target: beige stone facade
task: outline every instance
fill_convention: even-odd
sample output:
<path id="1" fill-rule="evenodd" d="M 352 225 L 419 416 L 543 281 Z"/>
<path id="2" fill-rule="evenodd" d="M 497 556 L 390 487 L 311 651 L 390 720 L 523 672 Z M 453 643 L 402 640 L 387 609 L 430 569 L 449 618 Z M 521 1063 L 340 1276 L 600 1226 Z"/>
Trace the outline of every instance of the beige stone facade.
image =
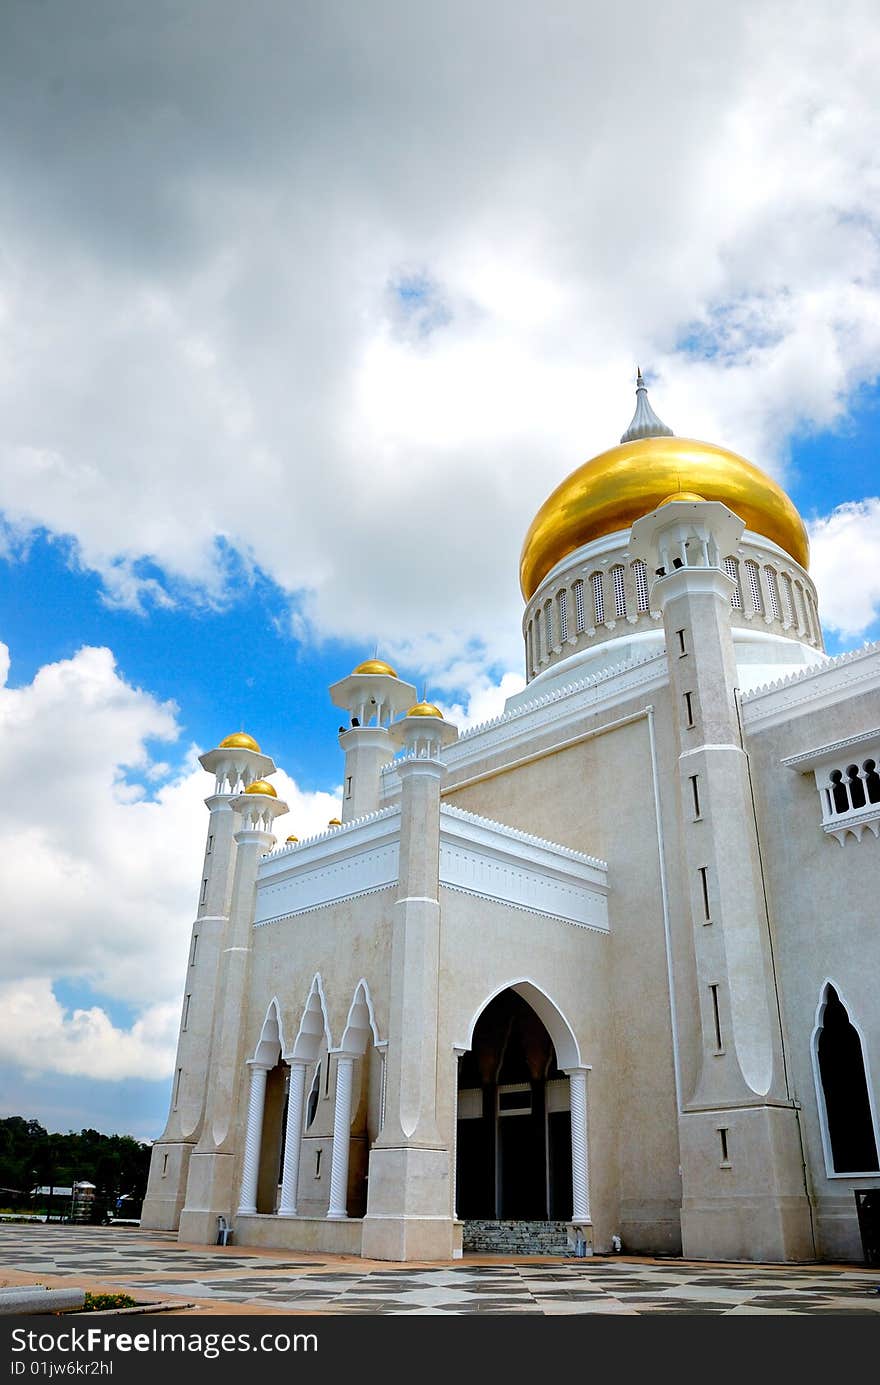
<path id="1" fill-rule="evenodd" d="M 745 527 L 728 505 L 695 497 L 658 507 L 626 530 L 586 544 L 551 571 L 528 603 L 524 628 L 528 684 L 497 720 L 460 736 L 439 716 L 402 714 L 414 691 L 391 671 L 351 675 L 332 690 L 352 722 L 340 735 L 349 801 L 344 824 L 310 841 L 277 846 L 271 820 L 285 805 L 248 788 L 272 772 L 258 751 L 212 752 L 202 760 L 215 775 L 200 907 L 193 934 L 171 1114 L 154 1152 L 143 1226 L 177 1228 L 184 1240 L 213 1242 L 222 1216 L 240 1243 L 356 1253 L 397 1261 L 459 1255 L 471 1220 L 564 1222 L 572 1247 L 750 1260 L 862 1259 L 855 1192 L 879 1189 L 876 1080 L 880 1070 L 880 926 L 880 646 L 830 660 L 822 654 L 814 588 L 804 568 Z M 557 641 L 536 645 L 537 611 L 556 624 Z M 575 581 L 594 594 L 592 624 L 578 610 Z M 603 573 L 603 621 L 596 620 L 594 572 Z M 648 606 L 633 576 L 640 561 L 649 586 Z"/>

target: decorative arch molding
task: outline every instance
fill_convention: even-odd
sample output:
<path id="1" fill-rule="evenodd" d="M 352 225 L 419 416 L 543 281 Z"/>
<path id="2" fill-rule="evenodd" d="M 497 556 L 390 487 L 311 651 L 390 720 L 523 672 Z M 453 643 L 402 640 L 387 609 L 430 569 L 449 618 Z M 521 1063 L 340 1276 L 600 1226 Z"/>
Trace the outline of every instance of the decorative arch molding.
<path id="1" fill-rule="evenodd" d="M 322 979 L 320 973 L 316 973 L 313 979 L 294 1042 L 289 1054 L 285 1051 L 286 1062 L 314 1062 L 320 1053 L 323 1041 L 329 1053 L 332 1048 L 332 1039 Z"/>
<path id="2" fill-rule="evenodd" d="M 374 1047 L 381 1046 L 371 994 L 366 980 L 361 978 L 356 986 L 338 1052 L 350 1056 L 360 1056 L 364 1054 L 371 1039 Z"/>
<path id="3" fill-rule="evenodd" d="M 251 1061 L 254 1065 L 269 1068 L 274 1067 L 285 1050 L 282 1019 L 280 1007 L 277 997 L 273 997 L 267 1009 L 260 1036 Z"/>
<path id="4" fill-rule="evenodd" d="M 821 1138 L 827 1177 L 835 1179 L 877 1176 L 879 1169 L 836 1171 L 828 1120 L 826 1099 L 819 1059 L 819 1040 L 824 1027 L 825 1012 L 830 998 L 828 989 L 833 989 L 838 1001 L 845 1011 L 849 1024 L 858 1038 L 876 1155 L 880 1156 L 880 1127 L 869 1065 L 868 1052 L 865 1035 L 844 995 L 841 987 L 831 978 L 826 976 L 820 987 L 813 1028 L 810 1038 L 810 1046 Z"/>
<path id="5" fill-rule="evenodd" d="M 575 1034 L 567 1018 L 553 1000 L 539 985 L 529 978 L 518 978 L 502 983 L 483 999 L 471 1018 L 465 1043 L 454 1045 L 456 1050 L 467 1051 L 472 1047 L 474 1033 L 478 1020 L 491 1001 L 505 990 L 513 990 L 527 1002 L 542 1021 L 554 1044 L 559 1070 L 583 1069 L 590 1065 L 584 1064 Z"/>

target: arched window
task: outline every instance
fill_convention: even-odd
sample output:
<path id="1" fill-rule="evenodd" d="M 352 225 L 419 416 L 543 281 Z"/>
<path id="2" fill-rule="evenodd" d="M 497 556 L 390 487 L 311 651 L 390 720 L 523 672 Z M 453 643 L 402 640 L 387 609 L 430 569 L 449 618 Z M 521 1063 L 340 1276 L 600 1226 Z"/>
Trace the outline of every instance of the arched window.
<path id="1" fill-rule="evenodd" d="M 615 609 L 615 618 L 621 619 L 626 617 L 626 604 L 623 566 L 618 564 L 612 567 L 611 572 L 613 586 Z"/>
<path id="2" fill-rule="evenodd" d="M 795 624 L 795 616 L 793 600 L 793 590 L 790 576 L 786 573 L 781 573 L 781 580 L 782 606 L 783 620 L 786 625 L 791 626 Z"/>
<path id="3" fill-rule="evenodd" d="M 763 599 L 761 590 L 759 570 L 758 564 L 753 560 L 746 560 L 745 564 L 753 610 L 757 614 L 761 615 L 764 611 Z"/>
<path id="4" fill-rule="evenodd" d="M 321 1077 L 322 1065 L 319 1060 L 315 1070 L 312 1084 L 307 1101 L 305 1128 L 309 1129 L 314 1122 L 316 1116 L 321 1086 Z"/>
<path id="5" fill-rule="evenodd" d="M 577 580 L 574 585 L 575 608 L 576 618 L 576 633 L 581 635 L 585 630 L 584 585 L 583 580 Z"/>
<path id="6" fill-rule="evenodd" d="M 567 590 L 561 589 L 557 596 L 557 600 L 559 639 L 560 644 L 564 644 L 568 637 L 567 618 Z"/>
<path id="7" fill-rule="evenodd" d="M 742 610 L 742 595 L 740 586 L 738 564 L 737 560 L 733 557 L 728 557 L 724 559 L 724 569 L 727 574 L 733 581 L 735 585 L 731 598 L 731 603 L 734 609 Z"/>
<path id="8" fill-rule="evenodd" d="M 643 560 L 637 559 L 631 565 L 635 577 L 637 600 L 637 609 L 639 613 L 646 613 L 649 609 L 649 597 L 646 566 Z"/>
<path id="9" fill-rule="evenodd" d="M 548 600 L 545 604 L 545 642 L 548 655 L 550 654 L 554 644 L 552 610 L 552 601 Z"/>
<path id="10" fill-rule="evenodd" d="M 774 620 L 780 620 L 780 607 L 778 585 L 778 577 L 775 569 L 769 566 L 765 568 L 765 574 L 767 581 L 767 587 L 769 595 L 771 614 Z"/>
<path id="11" fill-rule="evenodd" d="M 533 651 L 533 628 L 531 620 L 527 626 L 526 637 L 526 655 L 528 670 L 530 674 L 534 674 L 535 670 Z"/>
<path id="12" fill-rule="evenodd" d="M 597 571 L 591 575 L 591 579 L 593 595 L 594 615 L 594 622 L 597 626 L 603 623 L 605 618 L 604 609 L 604 601 L 602 573 Z"/>
<path id="13" fill-rule="evenodd" d="M 542 642 L 541 637 L 541 608 L 535 610 L 534 621 L 534 654 L 536 667 L 540 665 L 542 658 L 541 646 Z"/>
<path id="14" fill-rule="evenodd" d="M 815 1039 L 818 1096 L 825 1119 L 823 1133 L 827 1159 L 833 1172 L 839 1174 L 861 1174 L 879 1171 L 877 1144 L 861 1040 L 834 986 L 829 981 L 824 988 L 824 1003 L 821 1007 Z"/>

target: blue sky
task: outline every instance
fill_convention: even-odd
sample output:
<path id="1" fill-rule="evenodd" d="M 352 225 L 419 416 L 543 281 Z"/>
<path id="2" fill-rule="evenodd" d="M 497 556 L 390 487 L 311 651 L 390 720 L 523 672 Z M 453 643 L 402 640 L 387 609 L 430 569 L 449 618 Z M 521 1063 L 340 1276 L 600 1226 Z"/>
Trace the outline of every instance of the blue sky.
<path id="1" fill-rule="evenodd" d="M 154 1137 L 163 1127 L 179 1016 L 180 975 L 195 901 L 208 783 L 194 756 L 243 725 L 275 759 L 290 812 L 284 831 L 317 831 L 333 812 L 340 769 L 336 711 L 325 690 L 375 647 L 462 723 L 493 716 L 521 677 L 519 546 L 535 510 L 565 474 L 617 440 L 632 415 L 635 364 L 646 372 L 655 410 L 676 432 L 728 445 L 780 478 L 808 523 L 828 649 L 834 653 L 880 637 L 880 503 L 876 461 L 880 343 L 880 113 L 875 98 L 880 26 L 869 0 L 803 10 L 794 3 L 610 8 L 454 0 L 434 11 L 396 0 L 348 10 L 215 0 L 210 22 L 195 8 L 127 3 L 10 0 L 0 51 L 0 589 L 0 761 L 5 783 L 38 785 L 27 813 L 14 793 L 0 807 L 0 893 L 7 902 L 6 975 L 0 978 L 0 1107 L 62 1129 L 84 1125 Z"/>

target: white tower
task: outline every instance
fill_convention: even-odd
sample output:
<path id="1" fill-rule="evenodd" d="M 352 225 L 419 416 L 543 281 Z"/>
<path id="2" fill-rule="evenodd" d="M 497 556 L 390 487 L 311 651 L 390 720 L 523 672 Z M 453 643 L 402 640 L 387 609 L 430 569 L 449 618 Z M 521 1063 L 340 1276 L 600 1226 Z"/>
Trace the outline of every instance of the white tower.
<path id="1" fill-rule="evenodd" d="M 681 1219 L 684 1256 L 784 1261 L 811 1258 L 813 1249 L 796 1111 L 785 1073 L 779 1012 L 748 765 L 738 721 L 736 668 L 731 621 L 732 578 L 722 569 L 723 554 L 735 552 L 745 525 L 725 504 L 678 492 L 633 525 L 630 551 L 653 572 L 652 605 L 662 609 L 678 748 L 678 802 L 685 882 L 697 981 L 701 1051 L 696 1057 L 695 1090 L 684 1095 L 679 1121 L 683 1187 Z"/>
<path id="2" fill-rule="evenodd" d="M 345 754 L 342 821 L 347 822 L 376 811 L 379 807 L 380 769 L 392 759 L 394 751 L 388 728 L 392 720 L 406 711 L 416 701 L 416 688 L 398 678 L 394 669 L 384 661 L 375 658 L 360 663 L 350 675 L 331 686 L 329 690 L 333 703 L 348 712 L 349 726 L 340 728 L 339 743 Z"/>
<path id="3" fill-rule="evenodd" d="M 170 1110 L 165 1130 L 153 1147 L 147 1193 L 140 1224 L 149 1229 L 177 1229 L 184 1200 L 191 1152 L 202 1135 L 207 1077 L 210 1062 L 217 976 L 223 935 L 228 923 L 236 854 L 234 836 L 240 822 L 235 806 L 236 799 L 249 785 L 275 772 L 273 760 L 262 754 L 257 741 L 242 730 L 225 738 L 217 748 L 200 756 L 200 764 L 215 777 L 215 791 L 204 800 L 210 812 L 196 917 L 191 932 Z"/>
<path id="4" fill-rule="evenodd" d="M 410 708 L 408 715 L 391 726 L 391 736 L 405 751 L 397 769 L 402 783 L 398 896 L 394 906 L 392 942 L 390 1007 L 384 1125 L 370 1153 L 368 1206 L 363 1228 L 362 1254 L 376 1258 L 398 1260 L 452 1257 L 452 1228 L 449 1149 L 439 1133 L 436 1108 L 437 1090 L 440 902 L 439 889 L 440 791 L 445 770 L 441 750 L 457 738 L 457 729 L 445 721 L 436 706 L 422 702 Z"/>

